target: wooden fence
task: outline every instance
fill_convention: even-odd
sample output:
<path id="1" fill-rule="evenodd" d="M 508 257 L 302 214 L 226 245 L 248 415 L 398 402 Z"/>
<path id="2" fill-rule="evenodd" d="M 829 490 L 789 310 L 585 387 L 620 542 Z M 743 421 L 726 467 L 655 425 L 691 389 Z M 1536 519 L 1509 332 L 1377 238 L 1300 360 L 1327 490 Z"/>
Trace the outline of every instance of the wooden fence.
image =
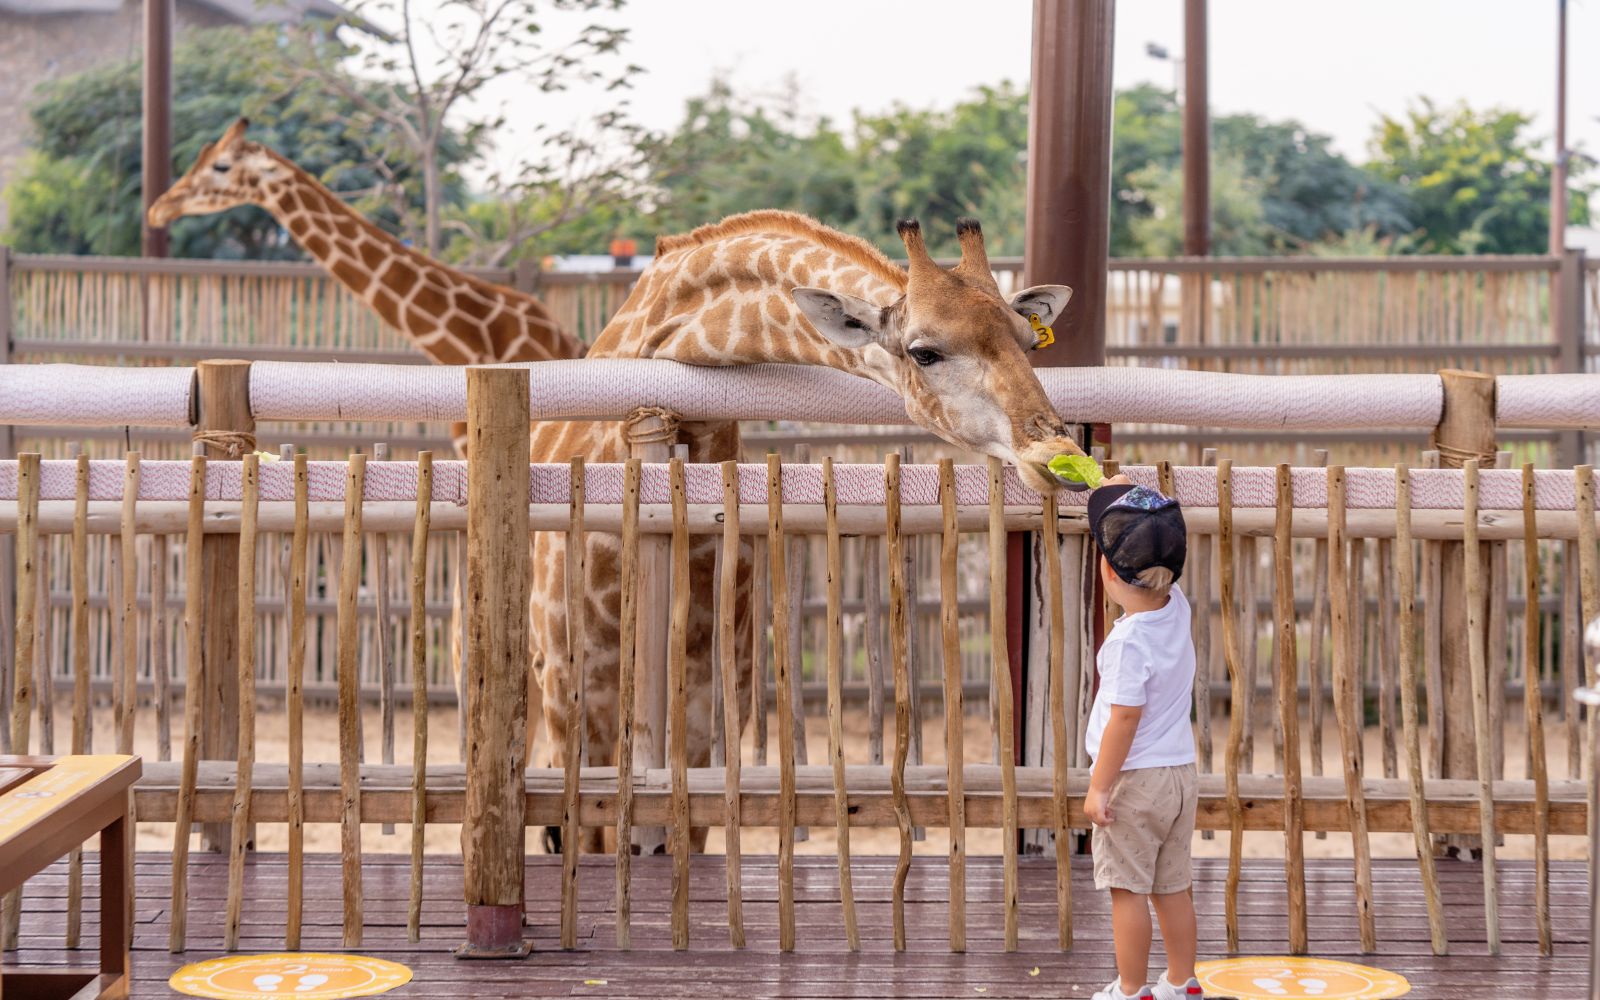
<path id="1" fill-rule="evenodd" d="M 516 403 L 473 407 L 498 419 L 503 447 L 475 450 L 462 507 L 438 484 L 462 481 L 458 463 L 311 463 L 209 462 L 45 465 L 34 454 L 0 467 L 0 531 L 15 532 L 18 641 L 9 734 L 14 749 L 29 749 L 51 686 L 34 683 L 54 644 L 40 641 L 41 547 L 55 535 L 69 545 L 72 750 L 80 750 L 95 711 L 88 669 L 90 535 L 109 534 L 123 557 L 120 618 L 133 619 L 132 581 L 177 572 L 183 555 L 182 744 L 169 763 L 158 748 L 136 795 L 140 820 L 175 823 L 173 947 L 183 947 L 186 861 L 192 823 L 230 825 L 229 945 L 244 904 L 244 840 L 250 824 L 287 824 L 290 846 L 289 948 L 298 946 L 304 824 L 338 824 L 343 836 L 345 946 L 361 943 L 361 823 L 412 824 L 414 935 L 427 825 L 463 823 L 469 906 L 516 906 L 524 826 L 563 826 L 568 865 L 560 905 L 563 945 L 574 948 L 580 830 L 615 827 L 618 940 L 627 941 L 632 829 L 664 827 L 674 864 L 673 943 L 688 948 L 688 847 L 691 827 L 721 827 L 727 848 L 729 937 L 741 941 L 740 831 L 757 825 L 779 829 L 779 946 L 795 947 L 792 855 L 803 827 L 835 827 L 849 946 L 859 940 L 848 885 L 850 829 L 894 827 L 901 851 L 892 918 L 896 947 L 904 947 L 904 876 L 919 829 L 941 830 L 950 840 L 950 947 L 964 949 L 966 831 L 1001 830 L 1006 947 L 1018 944 L 1017 852 L 1025 829 L 1060 847 L 1081 827 L 1093 618 L 1115 612 L 1088 600 L 1091 559 L 1081 510 L 1032 497 L 996 464 L 862 467 L 645 465 L 528 468 Z M 1368 839 L 1376 831 L 1414 831 L 1436 952 L 1447 949 L 1430 837 L 1471 836 L 1482 849 L 1487 946 L 1499 950 L 1495 857 L 1500 834 L 1532 834 L 1538 863 L 1530 894 L 1548 954 L 1548 838 L 1584 833 L 1585 797 L 1575 759 L 1586 738 L 1574 713 L 1547 727 L 1545 690 L 1590 670 L 1543 609 L 1571 594 L 1583 619 L 1598 614 L 1593 471 L 1480 469 L 1475 458 L 1463 470 L 1177 467 L 1127 469 L 1131 476 L 1183 498 L 1193 541 L 1187 573 L 1202 663 L 1226 662 L 1229 697 L 1211 698 L 1212 675 L 1196 678 L 1202 829 L 1229 831 L 1230 867 L 1237 874 L 1244 830 L 1283 832 L 1289 950 L 1309 949 L 1301 833 L 1351 832 L 1364 948 L 1376 947 Z M 412 762 L 388 764 L 395 689 L 424 690 L 446 644 L 426 627 L 440 579 L 419 539 L 464 530 L 479 594 L 506 594 L 495 609 L 469 605 L 473 701 L 459 724 L 498 756 L 520 753 L 527 562 L 491 501 L 521 507 L 532 493 L 528 530 L 621 533 L 625 655 L 648 632 L 659 655 L 624 656 L 622 691 L 661 691 L 667 725 L 653 749 L 621 739 L 614 767 L 532 768 L 520 784 L 501 758 L 428 766 L 429 715 L 416 712 Z M 684 744 L 688 542 L 692 534 L 719 535 L 724 554 L 744 536 L 765 537 L 771 616 L 753 615 L 776 697 L 775 769 L 741 752 L 734 699 L 732 577 L 724 575 L 712 601 L 720 626 L 721 767 L 689 768 Z M 842 741 L 844 539 L 881 538 L 885 551 L 892 746 L 845 758 Z M 1005 536 L 1033 533 L 1041 567 L 1043 662 L 1020 705 L 1008 669 L 990 670 L 984 739 L 967 741 L 958 565 L 970 558 L 988 581 L 987 665 L 1007 664 Z M 358 627 L 359 592 L 379 567 L 363 545 L 379 533 L 412 538 L 397 603 L 407 624 L 386 684 L 385 764 L 364 762 L 356 673 L 367 638 Z M 784 554 L 796 536 L 822 543 L 828 583 L 820 666 L 827 683 L 827 765 L 806 765 L 795 691 L 805 660 L 791 657 Z M 337 534 L 341 557 L 320 583 L 336 605 L 333 669 L 340 732 L 337 760 L 304 760 L 303 726 L 313 535 Z M 283 578 L 289 622 L 282 682 L 290 720 L 286 764 L 258 755 L 259 583 Z M 939 541 L 937 691 L 919 698 L 909 666 L 904 545 L 919 535 Z M 136 750 L 139 655 L 125 627 L 106 687 L 119 750 Z M 237 744 L 206 750 L 205 709 L 225 677 L 237 681 Z M 912 737 L 927 711 L 944 729 L 944 752 L 915 760 Z M 669 583 L 640 570 L 651 533 L 664 533 Z M 1072 943 L 1071 885 L 1058 868 L 1057 936 Z M 236 548 L 233 580 L 217 580 L 216 538 Z M 175 685 L 157 675 L 156 714 L 174 711 Z M 200 655 L 229 634 L 240 652 L 232 663 Z M 311 480 L 343 483 L 342 501 L 310 496 Z M 1228 929 L 1237 932 L 1240 902 L 1236 877 L 1228 885 Z M 648 707 L 620 697 L 621 733 Z M 583 731 L 582 698 L 563 707 L 569 731 Z M 90 500 L 96 469 L 122 496 Z M 517 371 L 470 371 L 469 386 L 490 375 L 515 384 Z M 1270 565 L 1270 618 L 1255 598 Z M 1541 611 L 1509 626 L 1516 602 Z M 1479 778 L 1462 774 L 1463 746 Z"/>
<path id="2" fill-rule="evenodd" d="M 1116 260 L 1111 263 L 1107 323 L 1110 363 L 1253 372 L 1431 371 L 1454 363 L 1494 372 L 1577 371 L 1600 346 L 1600 263 L 1568 257 L 1309 259 Z M 75 361 L 146 365 L 187 364 L 204 357 L 424 362 L 412 346 L 313 264 L 14 255 L 0 247 L 0 361 Z M 1421 437 L 1357 432 L 1283 432 L 1129 425 L 1115 428 L 1116 456 L 1130 461 L 1203 460 L 1203 447 L 1215 446 L 1239 462 L 1317 462 L 1322 451 L 1347 465 L 1419 461 Z M 813 450 L 845 460 L 880 461 L 886 450 L 898 450 L 904 461 L 970 457 L 914 431 L 778 423 L 746 427 L 748 458 L 774 451 L 790 462 L 806 462 Z M 448 453 L 447 429 L 438 424 L 268 423 L 257 429 L 261 445 L 330 459 L 361 449 L 410 458 L 420 447 Z M 546 274 L 525 265 L 477 272 L 484 278 L 539 294 L 559 322 L 591 340 L 630 291 L 636 273 Z M 0 455 L 30 449 L 51 458 L 119 454 L 134 446 L 148 459 L 188 454 L 188 431 L 153 428 L 6 428 L 0 428 Z M 376 699 L 382 659 L 398 647 L 402 621 L 391 596 L 402 588 L 406 540 L 393 536 L 370 543 L 385 554 L 390 578 L 361 592 L 362 631 L 388 641 L 363 645 L 362 689 Z M 312 664 L 307 690 L 314 698 L 331 694 L 336 602 L 324 582 L 338 577 L 339 539 L 316 536 L 310 552 Z M 111 674 L 120 581 L 116 548 L 95 537 L 90 548 L 91 675 L 98 691 Z M 912 540 L 905 548 L 914 629 L 909 646 L 913 675 L 931 684 L 938 628 L 932 543 Z M 799 647 L 820 649 L 826 625 L 822 545 L 796 542 L 788 555 L 790 610 Z M 847 540 L 843 604 L 849 622 L 880 621 L 888 594 L 881 542 Z M 426 607 L 429 635 L 444 642 L 462 550 L 454 535 L 432 540 L 428 560 L 439 597 Z M 278 685 L 286 626 L 281 579 L 261 569 L 262 684 Z M 982 684 L 984 575 L 963 564 L 961 622 L 967 683 Z M 1580 435 L 1514 430 L 1500 439 L 1517 457 L 1569 465 L 1580 461 Z M 63 542 L 47 555 L 49 593 L 40 599 L 51 642 L 61 646 L 71 603 Z M 875 645 L 846 632 L 846 698 L 864 699 L 886 651 L 879 626 Z M 139 648 L 176 665 L 180 642 L 171 627 L 153 632 L 151 578 L 136 579 Z M 1021 283 L 1020 259 L 996 259 L 996 277 L 1006 291 Z M 431 698 L 454 699 L 450 678 L 437 671 L 430 678 Z M 821 673 L 812 669 L 803 688 L 808 698 L 822 697 Z M 171 554 L 175 601 L 180 600 L 181 556 Z M 8 610 L 0 610 L 0 639 L 11 634 Z"/>

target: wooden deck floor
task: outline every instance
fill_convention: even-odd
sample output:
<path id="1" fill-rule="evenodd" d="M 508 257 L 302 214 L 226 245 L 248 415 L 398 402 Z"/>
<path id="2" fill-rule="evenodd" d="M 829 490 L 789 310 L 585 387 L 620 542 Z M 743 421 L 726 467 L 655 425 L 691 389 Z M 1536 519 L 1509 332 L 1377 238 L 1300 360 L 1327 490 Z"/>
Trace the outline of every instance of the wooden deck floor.
<path id="1" fill-rule="evenodd" d="M 691 899 L 692 951 L 670 951 L 670 861 L 644 858 L 634 866 L 634 951 L 614 949 L 610 859 L 586 858 L 580 873 L 580 951 L 557 950 L 558 858 L 529 858 L 529 899 L 552 902 L 530 907 L 534 955 L 521 962 L 460 962 L 449 954 L 462 937 L 461 871 L 458 858 L 429 859 L 422 943 L 406 942 L 407 859 L 369 856 L 365 870 L 366 936 L 361 952 L 403 962 L 415 970 L 415 981 L 396 997 L 967 997 L 1084 997 L 1112 976 L 1108 903 L 1093 887 L 1086 861 L 1075 873 L 1076 949 L 1065 955 L 1056 950 L 1053 861 L 1024 859 L 1021 883 L 1022 951 L 1003 955 L 998 858 L 969 860 L 969 954 L 951 955 L 946 938 L 947 875 L 940 859 L 917 859 L 907 887 L 910 952 L 896 956 L 890 942 L 891 858 L 857 858 L 853 867 L 864 951 L 852 957 L 844 946 L 835 865 L 829 858 L 802 857 L 796 863 L 798 952 L 777 954 L 776 864 L 768 857 L 745 859 L 747 950 L 731 951 L 725 930 L 721 857 L 695 858 Z M 1430 955 L 1424 904 L 1414 864 L 1375 861 L 1375 905 L 1381 952 L 1360 956 L 1350 864 L 1315 860 L 1307 871 L 1312 954 L 1379 965 L 1408 977 L 1417 998 L 1579 996 L 1585 983 L 1587 894 L 1582 864 L 1553 864 L 1552 906 L 1557 954 L 1548 960 L 1537 955 L 1533 926 L 1531 864 L 1501 863 L 1503 954 L 1491 958 L 1482 944 L 1482 885 L 1477 865 L 1443 861 L 1441 874 L 1453 954 L 1440 960 Z M 192 867 L 189 952 L 177 957 L 166 952 L 170 859 L 150 853 L 139 857 L 134 951 L 135 997 L 170 997 L 165 980 L 183 963 L 220 955 L 226 880 L 226 860 L 200 854 Z M 1248 954 L 1280 954 L 1287 944 L 1281 862 L 1247 860 L 1241 896 L 1243 950 Z M 5 960 L 45 964 L 64 962 L 66 866 L 57 865 L 29 884 L 21 927 L 21 952 Z M 262 855 L 248 869 L 242 951 L 281 951 L 287 867 L 279 855 Z M 309 858 L 304 951 L 340 951 L 339 865 L 336 857 Z M 1223 861 L 1196 861 L 1202 958 L 1223 955 Z M 92 910 L 85 913 L 86 942 L 92 943 L 98 927 Z M 97 872 L 90 854 L 87 881 L 92 892 Z"/>

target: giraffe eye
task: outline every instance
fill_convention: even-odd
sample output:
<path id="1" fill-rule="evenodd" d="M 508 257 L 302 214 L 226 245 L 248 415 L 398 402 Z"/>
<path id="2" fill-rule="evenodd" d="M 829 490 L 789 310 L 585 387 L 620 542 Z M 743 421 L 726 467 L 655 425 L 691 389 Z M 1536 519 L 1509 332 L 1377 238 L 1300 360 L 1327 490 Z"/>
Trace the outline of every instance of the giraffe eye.
<path id="1" fill-rule="evenodd" d="M 915 348 L 908 352 L 913 361 L 920 367 L 927 367 L 943 359 L 937 351 L 927 348 Z"/>
<path id="2" fill-rule="evenodd" d="M 214 172 L 221 173 L 227 173 L 231 168 L 231 164 L 219 162 L 214 164 L 212 168 Z"/>

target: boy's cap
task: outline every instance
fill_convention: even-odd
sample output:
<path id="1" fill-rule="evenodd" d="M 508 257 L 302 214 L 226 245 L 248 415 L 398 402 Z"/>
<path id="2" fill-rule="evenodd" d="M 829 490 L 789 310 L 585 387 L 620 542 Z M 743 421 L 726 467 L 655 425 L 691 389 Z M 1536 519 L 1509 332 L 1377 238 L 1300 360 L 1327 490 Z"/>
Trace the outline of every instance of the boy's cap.
<path id="1" fill-rule="evenodd" d="M 1174 582 L 1180 577 L 1186 556 L 1186 527 L 1178 501 L 1148 488 L 1130 484 L 1100 487 L 1091 494 L 1088 503 L 1088 522 L 1095 541 L 1120 579 L 1136 586 L 1141 572 L 1152 567 L 1163 567 L 1170 570 Z"/>

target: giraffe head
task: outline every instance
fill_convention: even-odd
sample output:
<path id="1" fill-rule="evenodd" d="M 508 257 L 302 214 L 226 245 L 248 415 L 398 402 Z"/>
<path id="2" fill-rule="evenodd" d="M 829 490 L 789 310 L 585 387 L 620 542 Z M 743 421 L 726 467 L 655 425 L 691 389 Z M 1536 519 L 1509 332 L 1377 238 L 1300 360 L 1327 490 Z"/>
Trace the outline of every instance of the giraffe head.
<path id="1" fill-rule="evenodd" d="M 1072 291 L 1064 285 L 1038 285 L 1003 298 L 990 268 L 979 223 L 965 218 L 956 224 L 963 256 L 953 270 L 940 267 L 927 253 L 917 221 L 901 221 L 898 230 L 908 252 L 909 272 L 905 293 L 895 302 L 881 306 L 853 296 L 819 288 L 796 288 L 793 293 L 802 312 L 820 334 L 855 357 L 863 373 L 900 393 L 912 420 L 950 443 L 1014 463 L 1028 486 L 1045 495 L 1064 485 L 1047 471 L 1047 463 L 1058 454 L 1083 454 L 1049 400 L 1027 358 L 1027 351 L 1041 345 L 1037 332 L 1061 318 Z"/>
<path id="2" fill-rule="evenodd" d="M 182 216 L 212 214 L 243 204 L 265 204 L 272 183 L 290 179 L 293 170 L 263 146 L 244 139 L 249 121 L 240 117 L 217 141 L 206 145 L 189 171 L 155 202 L 148 211 L 148 222 L 155 227 L 165 227 Z"/>

